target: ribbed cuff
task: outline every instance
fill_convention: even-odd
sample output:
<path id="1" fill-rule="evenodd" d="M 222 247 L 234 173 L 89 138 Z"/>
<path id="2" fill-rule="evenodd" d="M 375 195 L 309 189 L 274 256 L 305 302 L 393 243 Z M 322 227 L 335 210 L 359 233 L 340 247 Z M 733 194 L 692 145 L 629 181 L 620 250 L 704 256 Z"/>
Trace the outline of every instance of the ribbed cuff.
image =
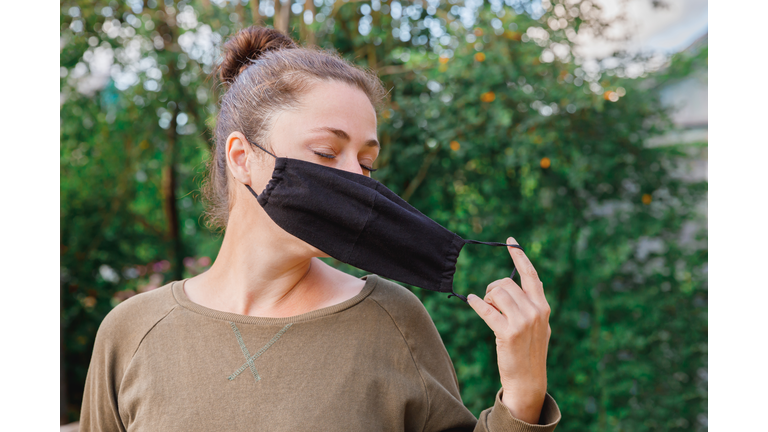
<path id="1" fill-rule="evenodd" d="M 497 393 L 494 405 L 487 413 L 487 423 L 489 432 L 505 432 L 554 431 L 561 418 L 561 413 L 554 399 L 548 394 L 546 394 L 539 421 L 539 424 L 531 424 L 513 417 L 507 406 L 501 401 L 503 389 L 500 389 Z"/>

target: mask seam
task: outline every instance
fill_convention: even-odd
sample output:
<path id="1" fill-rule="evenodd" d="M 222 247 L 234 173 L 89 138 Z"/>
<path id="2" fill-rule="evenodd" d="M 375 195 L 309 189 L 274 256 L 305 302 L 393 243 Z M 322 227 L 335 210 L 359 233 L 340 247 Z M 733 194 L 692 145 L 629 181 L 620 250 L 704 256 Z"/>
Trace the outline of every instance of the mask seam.
<path id="1" fill-rule="evenodd" d="M 276 163 L 273 173 L 272 177 L 267 184 L 261 194 L 256 195 L 256 197 L 262 207 L 267 205 L 273 192 L 284 180 L 284 166 L 280 166 Z M 275 174 L 279 174 L 276 178 Z M 274 182 L 273 180 L 278 180 Z"/>
<path id="2" fill-rule="evenodd" d="M 374 194 L 373 198 L 374 198 L 369 209 L 369 212 L 364 225 L 362 229 L 358 233 L 351 247 L 347 253 L 344 261 L 348 261 L 358 242 L 359 238 L 362 234 L 362 233 L 368 225 L 370 221 L 373 208 L 374 208 L 376 201 L 378 197 L 378 194 Z M 379 190 L 373 189 L 377 192 Z"/>
<path id="3" fill-rule="evenodd" d="M 443 270 L 442 274 L 443 280 L 440 281 L 441 287 L 441 291 L 444 287 L 442 286 L 447 282 L 445 276 L 452 266 L 450 260 L 446 260 Z M 448 256 L 448 252 L 453 248 L 457 241 L 454 237 L 443 252 L 442 256 Z M 456 267 L 461 248 L 459 246 L 456 256 L 455 261 L 453 265 L 454 269 L 454 273 L 451 277 L 451 281 L 452 281 L 456 271 Z M 442 291 L 440 292 L 452 293 L 453 291 L 452 283 L 448 291 Z M 462 240 L 462 248 L 463 246 L 463 240 L 460 236 L 455 236 Z"/>

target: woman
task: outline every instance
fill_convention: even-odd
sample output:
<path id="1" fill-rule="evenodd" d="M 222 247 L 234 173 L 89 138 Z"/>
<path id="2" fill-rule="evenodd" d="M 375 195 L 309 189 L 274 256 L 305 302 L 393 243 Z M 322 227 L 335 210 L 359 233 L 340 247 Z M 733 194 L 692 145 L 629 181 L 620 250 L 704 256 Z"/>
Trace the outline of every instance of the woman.
<path id="1" fill-rule="evenodd" d="M 561 417 L 556 404 L 546 393 L 546 362 L 549 307 L 535 271 L 522 251 L 509 248 L 515 267 L 521 269 L 522 290 L 509 277 L 489 284 L 484 300 L 470 294 L 468 303 L 495 332 L 502 387 L 493 406 L 483 412 L 478 421 L 461 402 L 455 370 L 434 325 L 419 299 L 402 286 L 372 274 L 359 279 L 332 268 L 317 258 L 329 256 L 279 227 L 244 186 L 262 192 L 272 176 L 275 162 L 266 152 L 368 176 L 379 153 L 376 110 L 386 94 L 378 78 L 330 53 L 298 47 L 289 37 L 271 29 L 252 27 L 241 31 L 226 43 L 218 74 L 228 88 L 221 101 L 205 192 L 210 220 L 227 229 L 215 263 L 204 273 L 129 299 L 110 312 L 99 328 L 86 383 L 80 430 L 156 430 L 160 431 L 225 430 L 301 431 L 305 430 L 512 431 L 553 430 Z M 250 143 L 260 143 L 263 151 Z"/>

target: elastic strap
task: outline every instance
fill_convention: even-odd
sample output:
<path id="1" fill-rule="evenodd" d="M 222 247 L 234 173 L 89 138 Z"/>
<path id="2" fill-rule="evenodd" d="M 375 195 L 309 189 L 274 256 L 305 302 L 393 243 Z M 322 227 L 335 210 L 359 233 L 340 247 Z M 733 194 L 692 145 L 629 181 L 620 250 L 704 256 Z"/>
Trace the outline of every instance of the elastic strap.
<path id="1" fill-rule="evenodd" d="M 258 195 L 250 186 L 246 184 L 245 186 L 258 200 Z"/>
<path id="2" fill-rule="evenodd" d="M 509 244 L 494 242 L 485 242 L 474 240 L 465 240 L 467 239 L 463 240 L 467 243 L 480 244 L 495 246 L 504 246 L 513 247 L 522 250 L 524 249 L 518 244 Z M 513 263 L 513 270 L 511 274 L 510 278 L 513 278 L 516 273 L 516 269 Z"/>
<path id="3" fill-rule="evenodd" d="M 517 248 L 523 251 L 523 248 L 517 244 L 509 244 L 494 242 L 486 242 L 474 240 L 470 240 L 464 239 L 465 243 L 481 244 L 493 246 L 504 246 Z M 450 292 L 452 293 L 448 295 L 448 298 L 455 296 L 457 297 L 466 303 L 468 303 L 467 297 L 459 294 L 457 294 L 453 291 Z M 513 269 L 510 276 L 510 279 L 514 278 L 516 273 L 516 269 L 513 263 Z"/>
<path id="4" fill-rule="evenodd" d="M 460 299 L 466 303 L 468 303 L 467 297 L 456 293 L 452 291 L 451 294 L 448 295 L 448 298 L 455 296 Z"/>
<path id="5" fill-rule="evenodd" d="M 248 141 L 248 142 L 256 146 L 267 153 L 275 158 L 279 158 L 273 154 L 258 144 L 249 140 Z"/>
<path id="6" fill-rule="evenodd" d="M 485 242 L 481 241 L 464 239 L 465 243 L 481 244 L 495 246 L 505 246 L 519 248 L 517 249 L 523 250 L 522 247 L 517 244 L 509 244 L 494 242 Z"/>

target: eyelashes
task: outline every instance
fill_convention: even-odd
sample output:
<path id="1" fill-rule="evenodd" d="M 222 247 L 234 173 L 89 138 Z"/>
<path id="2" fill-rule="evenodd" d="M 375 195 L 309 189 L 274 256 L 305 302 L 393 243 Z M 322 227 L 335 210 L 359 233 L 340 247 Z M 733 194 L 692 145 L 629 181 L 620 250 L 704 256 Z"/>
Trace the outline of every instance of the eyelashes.
<path id="1" fill-rule="evenodd" d="M 327 154 L 315 151 L 313 151 L 315 154 L 321 157 L 330 159 L 334 159 L 336 157 L 333 155 Z M 373 168 L 360 164 L 361 167 L 366 170 L 370 172 L 373 172 L 377 170 Z"/>

